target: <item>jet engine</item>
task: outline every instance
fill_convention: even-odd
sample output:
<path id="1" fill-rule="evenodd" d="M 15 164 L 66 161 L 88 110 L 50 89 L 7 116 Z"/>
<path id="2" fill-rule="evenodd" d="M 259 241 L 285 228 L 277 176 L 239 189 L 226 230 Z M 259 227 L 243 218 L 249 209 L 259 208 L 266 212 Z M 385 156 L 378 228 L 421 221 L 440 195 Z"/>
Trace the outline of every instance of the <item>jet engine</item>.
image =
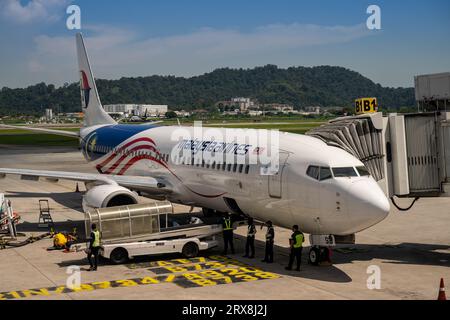
<path id="1" fill-rule="evenodd" d="M 119 206 L 125 205 L 138 204 L 138 195 L 134 192 L 126 188 L 116 185 L 105 184 L 92 187 L 87 191 L 83 197 L 82 205 L 85 212 L 92 208 L 99 208 Z"/>

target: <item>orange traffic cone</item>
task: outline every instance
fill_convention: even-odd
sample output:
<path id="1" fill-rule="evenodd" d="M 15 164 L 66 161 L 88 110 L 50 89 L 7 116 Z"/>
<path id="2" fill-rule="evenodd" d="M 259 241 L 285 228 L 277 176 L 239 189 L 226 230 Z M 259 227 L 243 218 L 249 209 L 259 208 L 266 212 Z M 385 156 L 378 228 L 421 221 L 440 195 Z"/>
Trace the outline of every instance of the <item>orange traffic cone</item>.
<path id="1" fill-rule="evenodd" d="M 441 278 L 440 282 L 440 286 L 439 290 L 438 299 L 436 300 L 446 300 L 446 297 L 444 283 L 443 278 Z"/>

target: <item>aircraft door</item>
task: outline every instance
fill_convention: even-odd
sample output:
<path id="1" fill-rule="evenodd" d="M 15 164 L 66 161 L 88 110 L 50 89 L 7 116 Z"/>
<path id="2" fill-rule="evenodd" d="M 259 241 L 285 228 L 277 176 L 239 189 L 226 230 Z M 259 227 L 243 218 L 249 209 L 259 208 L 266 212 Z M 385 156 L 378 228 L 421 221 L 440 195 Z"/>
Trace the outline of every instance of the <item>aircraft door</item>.
<path id="1" fill-rule="evenodd" d="M 274 167 L 272 172 L 268 174 L 268 188 L 269 196 L 273 198 L 282 198 L 283 190 L 282 191 L 283 181 L 283 176 L 289 155 L 289 153 L 285 152 L 279 152 L 279 160 L 278 167 L 276 166 Z"/>

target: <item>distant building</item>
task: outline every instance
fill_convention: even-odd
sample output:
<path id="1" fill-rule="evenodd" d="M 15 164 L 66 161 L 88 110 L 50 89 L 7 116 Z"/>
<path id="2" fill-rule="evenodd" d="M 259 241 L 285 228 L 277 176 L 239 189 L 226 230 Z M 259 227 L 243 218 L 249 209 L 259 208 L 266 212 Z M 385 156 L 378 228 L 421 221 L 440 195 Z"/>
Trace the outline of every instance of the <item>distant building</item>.
<path id="1" fill-rule="evenodd" d="M 216 106 L 217 107 L 225 109 L 225 108 L 229 110 L 226 111 L 232 111 L 236 109 L 238 109 L 242 112 L 255 107 L 256 105 L 255 100 L 254 102 L 251 98 L 239 97 L 234 97 L 236 98 L 231 98 L 231 100 L 219 101 L 215 104 Z M 225 111 L 227 110 L 222 110 Z"/>
<path id="2" fill-rule="evenodd" d="M 166 105 L 139 105 L 140 109 L 140 116 L 155 117 L 159 117 L 164 116 L 167 111 L 168 113 L 168 106 Z"/>
<path id="3" fill-rule="evenodd" d="M 321 107 L 319 106 L 307 106 L 309 107 L 305 107 L 304 110 L 306 113 L 315 114 L 320 114 L 321 112 Z"/>
<path id="4" fill-rule="evenodd" d="M 186 110 L 182 110 L 180 111 L 174 111 L 178 118 L 179 117 L 189 117 L 191 115 L 190 112 L 184 111 Z"/>
<path id="5" fill-rule="evenodd" d="M 209 112 L 208 110 L 204 109 L 196 109 L 191 112 L 194 114 L 208 114 Z"/>
<path id="6" fill-rule="evenodd" d="M 75 113 L 64 113 L 59 116 L 64 117 L 65 117 L 69 119 L 82 119 L 84 116 L 82 112 L 77 112 Z"/>
<path id="7" fill-rule="evenodd" d="M 221 114 L 223 115 L 237 115 L 241 113 L 239 109 L 235 109 L 235 110 L 226 111 Z"/>
<path id="8" fill-rule="evenodd" d="M 285 113 L 292 112 L 294 111 L 294 107 L 292 105 L 286 104 L 276 103 L 273 103 L 269 104 L 264 104 L 263 108 L 268 111 L 269 110 L 274 110 L 276 111 Z"/>
<path id="9" fill-rule="evenodd" d="M 340 114 L 344 112 L 344 107 L 336 106 L 331 106 L 323 110 L 325 115 L 326 114 Z"/>
<path id="10" fill-rule="evenodd" d="M 168 105 L 161 105 L 139 104 L 113 104 L 109 105 L 104 105 L 105 111 L 112 114 L 122 114 L 127 117 L 137 116 L 140 117 L 157 117 L 164 116 L 168 109 Z"/>
<path id="11" fill-rule="evenodd" d="M 53 118 L 53 114 L 52 109 L 47 108 L 46 110 L 45 108 L 45 118 L 47 122 L 50 122 Z"/>
<path id="12" fill-rule="evenodd" d="M 236 97 L 231 99 L 232 104 L 233 104 L 241 110 L 239 111 L 245 111 L 254 106 L 254 102 L 249 98 L 240 97 Z"/>
<path id="13" fill-rule="evenodd" d="M 259 116 L 263 114 L 263 112 L 259 110 L 249 110 L 248 113 L 249 116 Z"/>

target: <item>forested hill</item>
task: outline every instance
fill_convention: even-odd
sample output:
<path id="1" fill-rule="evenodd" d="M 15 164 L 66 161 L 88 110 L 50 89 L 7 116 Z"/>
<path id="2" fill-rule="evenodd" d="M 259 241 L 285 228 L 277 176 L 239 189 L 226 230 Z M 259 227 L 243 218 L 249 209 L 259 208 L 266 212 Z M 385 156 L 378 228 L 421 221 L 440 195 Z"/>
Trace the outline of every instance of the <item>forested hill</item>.
<path id="1" fill-rule="evenodd" d="M 294 67 L 282 69 L 272 65 L 250 69 L 234 69 L 224 68 L 199 76 L 188 78 L 169 76 L 157 76 L 126 78 L 115 80 L 97 80 L 97 85 L 103 104 L 126 103 L 167 104 L 173 110 L 211 109 L 216 101 L 227 100 L 233 97 L 249 97 L 258 99 L 262 103 L 288 103 L 294 105 L 297 109 L 305 106 L 318 105 L 326 107 L 335 106 L 350 106 L 355 98 L 373 96 L 379 98 L 379 105 L 383 108 L 395 109 L 401 107 L 414 105 L 414 88 L 387 88 L 375 83 L 356 72 L 341 67 L 323 66 L 309 68 L 303 67 Z M 79 84 L 75 83 L 58 88 L 41 83 L 22 89 L 3 88 L 0 93 L 0 114 L 42 114 L 44 108 L 57 108 L 62 112 L 80 112 L 80 101 Z"/>

